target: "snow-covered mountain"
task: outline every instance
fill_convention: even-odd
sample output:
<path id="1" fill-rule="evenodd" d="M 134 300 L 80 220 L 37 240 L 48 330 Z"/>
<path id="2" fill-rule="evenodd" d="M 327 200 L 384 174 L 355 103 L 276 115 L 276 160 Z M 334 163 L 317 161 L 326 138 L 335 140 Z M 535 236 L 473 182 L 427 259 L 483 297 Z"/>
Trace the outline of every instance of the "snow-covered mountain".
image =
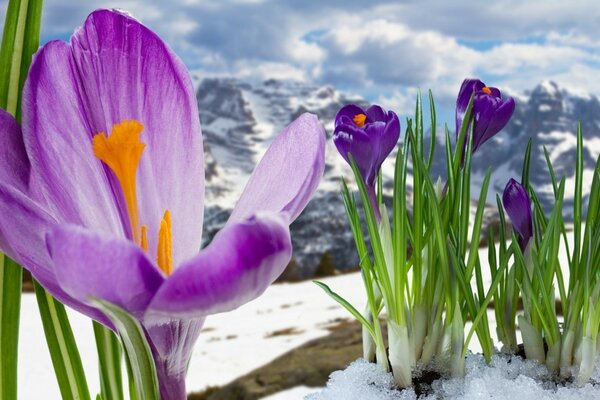
<path id="1" fill-rule="evenodd" d="M 204 235 L 206 243 L 226 221 L 242 190 L 249 175 L 277 133 L 299 115 L 307 111 L 317 114 L 325 126 L 329 140 L 332 135 L 334 114 L 344 105 L 351 102 L 367 105 L 366 101 L 359 97 L 345 94 L 329 86 L 318 86 L 292 81 L 269 80 L 256 85 L 230 78 L 214 78 L 201 81 L 198 88 L 198 100 L 205 144 L 207 187 Z M 558 176 L 567 175 L 566 205 L 571 204 L 575 151 L 575 133 L 577 121 L 582 120 L 585 137 L 586 190 L 591 182 L 595 160 L 600 152 L 600 103 L 595 96 L 569 93 L 551 82 L 544 82 L 530 92 L 518 97 L 515 115 L 505 130 L 487 143 L 479 150 L 474 159 L 474 194 L 479 190 L 476 186 L 489 166 L 493 167 L 492 189 L 488 198 L 493 205 L 496 191 L 500 193 L 510 176 L 520 177 L 522 158 L 528 138 L 533 137 L 531 175 L 542 201 L 548 207 L 552 207 L 552 192 L 541 147 L 546 145 Z M 302 275 L 310 275 L 321 262 L 331 263 L 341 269 L 357 265 L 357 260 L 340 193 L 340 176 L 351 178 L 351 172 L 334 147 L 332 141 L 327 140 L 325 176 L 314 198 L 291 228 L 294 247 L 294 263 Z M 390 182 L 393 175 L 393 162 L 384 163 L 384 175 Z M 442 175 L 444 169 L 443 160 L 440 156 L 433 170 Z"/>

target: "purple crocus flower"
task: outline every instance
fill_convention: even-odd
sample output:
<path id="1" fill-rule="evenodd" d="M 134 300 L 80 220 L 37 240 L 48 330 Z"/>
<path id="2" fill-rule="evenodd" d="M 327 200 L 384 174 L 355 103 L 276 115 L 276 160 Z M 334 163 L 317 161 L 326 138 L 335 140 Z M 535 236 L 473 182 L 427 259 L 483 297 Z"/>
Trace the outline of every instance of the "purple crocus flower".
<path id="1" fill-rule="evenodd" d="M 9 114 L 0 111 L 0 249 L 21 262 L 44 287 L 62 302 L 111 327 L 109 320 L 89 303 L 92 296 L 119 305 L 140 320 L 153 351 L 163 400 L 185 398 L 185 369 L 206 315 L 232 310 L 260 295 L 279 275 L 292 257 L 289 224 L 298 216 L 314 192 L 324 171 L 325 132 L 315 115 L 303 114 L 279 134 L 255 169 L 228 222 L 208 247 L 200 252 L 204 193 L 203 147 L 196 99 L 189 75 L 180 59 L 152 32 L 132 18 L 114 11 L 100 10 L 91 14 L 69 42 L 51 41 L 38 52 L 33 61 L 23 93 L 23 123 L 21 128 Z"/>
<path id="2" fill-rule="evenodd" d="M 508 182 L 504 190 L 502 199 L 504 207 L 511 221 L 512 225 L 518 236 L 518 240 L 521 250 L 524 252 L 529 242 L 533 235 L 533 229 L 531 209 L 531 202 L 528 194 L 524 187 L 515 180 L 511 178 Z"/>
<path id="3" fill-rule="evenodd" d="M 366 110 L 354 104 L 349 104 L 340 109 L 335 118 L 335 128 L 333 136 L 333 140 L 338 150 L 345 160 L 349 162 L 348 153 L 352 155 L 363 178 L 367 187 L 377 218 L 381 218 L 375 196 L 375 184 L 378 172 L 383 162 L 393 149 L 398 141 L 400 133 L 400 123 L 396 114 L 392 111 L 387 111 L 378 105 L 372 105 Z"/>
<path id="4" fill-rule="evenodd" d="M 488 87 L 481 81 L 477 79 L 465 79 L 460 88 L 456 103 L 456 131 L 458 136 L 470 98 L 474 94 L 472 110 L 472 115 L 474 119 L 472 151 L 474 152 L 486 141 L 495 135 L 506 126 L 514 111 L 515 105 L 513 98 L 503 99 L 500 90 L 494 87 Z"/>

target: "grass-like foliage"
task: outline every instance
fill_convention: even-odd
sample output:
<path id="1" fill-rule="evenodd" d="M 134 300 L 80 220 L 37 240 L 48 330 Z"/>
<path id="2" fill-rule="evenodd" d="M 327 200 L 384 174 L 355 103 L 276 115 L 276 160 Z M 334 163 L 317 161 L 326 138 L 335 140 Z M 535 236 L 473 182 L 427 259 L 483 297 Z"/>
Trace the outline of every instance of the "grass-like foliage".
<path id="1" fill-rule="evenodd" d="M 383 179 L 379 170 L 375 202 L 351 153 L 348 157 L 358 188 L 361 207 L 344 180 L 342 193 L 350 227 L 354 236 L 368 302 L 365 310 L 361 312 L 324 284 L 317 282 L 328 294 L 348 310 L 363 326 L 364 357 L 391 371 L 399 387 L 409 387 L 416 371 L 423 368 L 434 369 L 448 376 L 459 377 L 464 375 L 464 360 L 470 342 L 476 335 L 487 361 L 497 351 L 492 336 L 494 329 L 506 352 L 518 352 L 517 325 L 521 331 L 527 357 L 546 364 L 550 370 L 566 375 L 572 372 L 572 365 L 579 365 L 578 382 L 587 382 L 594 366 L 600 322 L 600 281 L 596 268 L 600 263 L 600 225 L 597 221 L 600 204 L 600 174 L 596 168 L 589 200 L 586 225 L 582 225 L 583 140 L 580 127 L 577 136 L 577 163 L 574 193 L 574 226 L 570 241 L 562 215 L 566 180 L 558 181 L 546 152 L 556 203 L 551 214 L 546 217 L 528 178 L 532 143 L 527 147 L 521 180 L 533 203 L 533 238 L 523 250 L 518 235 L 514 232 L 512 241 L 504 241 L 508 231 L 501 199 L 497 198 L 500 221 L 499 232 L 488 231 L 490 282 L 486 286 L 478 249 L 491 172 L 487 170 L 479 193 L 471 193 L 471 168 L 474 132 L 472 95 L 454 143 L 446 126 L 444 153 L 436 152 L 436 115 L 433 97 L 429 92 L 430 146 L 424 146 L 423 103 L 418 95 L 414 118 L 407 120 L 405 132 L 396 154 L 391 215 L 382 195 Z M 434 157 L 446 157 L 446 183 L 432 176 L 431 169 Z M 560 246 L 565 246 L 569 265 L 568 284 L 559 263 Z M 487 311 L 493 303 L 497 326 L 491 326 Z M 563 316 L 555 305 L 557 287 Z M 387 325 L 387 342 L 383 337 L 382 323 Z M 518 307 L 521 298 L 525 308 L 520 312 Z M 495 244 L 495 234 L 499 234 L 500 242 Z"/>

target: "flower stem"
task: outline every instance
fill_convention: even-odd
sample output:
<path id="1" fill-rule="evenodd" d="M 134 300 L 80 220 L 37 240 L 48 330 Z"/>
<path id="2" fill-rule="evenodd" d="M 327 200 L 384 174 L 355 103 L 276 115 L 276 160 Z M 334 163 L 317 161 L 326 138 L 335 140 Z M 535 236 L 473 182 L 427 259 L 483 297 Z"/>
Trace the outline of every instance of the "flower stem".
<path id="1" fill-rule="evenodd" d="M 376 220 L 377 221 L 378 225 L 381 220 L 381 214 L 377 198 L 375 187 L 374 185 L 367 185 L 367 193 L 369 198 L 372 205 Z"/>

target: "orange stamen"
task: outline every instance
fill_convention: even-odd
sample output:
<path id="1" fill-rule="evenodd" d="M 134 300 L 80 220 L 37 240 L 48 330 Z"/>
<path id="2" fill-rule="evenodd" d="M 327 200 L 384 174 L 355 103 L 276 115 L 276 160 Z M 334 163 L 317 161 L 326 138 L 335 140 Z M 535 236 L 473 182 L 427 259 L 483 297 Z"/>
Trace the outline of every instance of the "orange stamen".
<path id="1" fill-rule="evenodd" d="M 171 274 L 173 270 L 172 249 L 172 234 L 171 219 L 169 210 L 166 210 L 160 225 L 158 238 L 157 257 L 157 262 L 159 267 L 167 276 Z"/>
<path id="2" fill-rule="evenodd" d="M 485 93 L 489 95 L 493 94 L 492 93 L 491 89 L 489 87 L 485 86 L 481 89 L 484 93 Z"/>
<path id="3" fill-rule="evenodd" d="M 357 126 L 362 128 L 365 125 L 367 117 L 366 115 L 361 113 L 362 114 L 358 114 L 353 117 L 353 121 Z"/>
<path id="4" fill-rule="evenodd" d="M 145 147 L 144 143 L 140 141 L 140 134 L 144 127 L 141 123 L 135 120 L 125 120 L 113 126 L 111 134 L 108 136 L 103 132 L 96 134 L 93 138 L 93 149 L 95 156 L 105 163 L 114 173 L 121 187 L 129 216 L 131 230 L 134 242 L 141 245 L 142 243 L 143 228 L 140 228 L 136 190 L 136 176 L 137 170 L 142 153 Z"/>
<path id="5" fill-rule="evenodd" d="M 141 240 L 140 247 L 146 252 L 148 252 L 147 230 L 147 227 L 144 223 L 141 228 Z"/>

